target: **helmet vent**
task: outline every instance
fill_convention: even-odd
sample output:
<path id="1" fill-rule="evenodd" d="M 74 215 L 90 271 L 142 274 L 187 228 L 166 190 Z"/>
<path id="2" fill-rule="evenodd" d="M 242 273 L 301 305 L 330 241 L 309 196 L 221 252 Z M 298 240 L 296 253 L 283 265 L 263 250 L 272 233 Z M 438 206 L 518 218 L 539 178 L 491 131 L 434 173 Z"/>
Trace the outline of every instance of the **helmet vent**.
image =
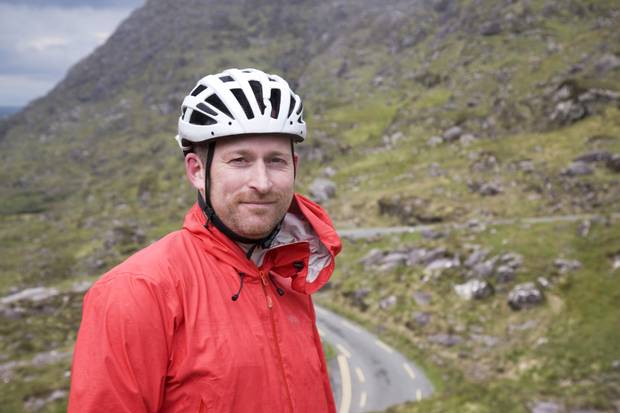
<path id="1" fill-rule="evenodd" d="M 210 108 L 206 105 L 203 103 L 201 102 L 196 105 L 197 108 L 206 113 L 213 116 L 217 116 L 217 112 Z"/>
<path id="2" fill-rule="evenodd" d="M 218 96 L 215 94 L 211 95 L 205 99 L 205 102 L 209 103 L 209 104 L 228 116 L 228 117 L 232 119 L 233 117 L 228 109 Z"/>
<path id="3" fill-rule="evenodd" d="M 254 115 L 252 111 L 249 103 L 245 95 L 241 89 L 231 89 L 231 91 L 244 111 L 248 119 L 253 119 Z"/>
<path id="4" fill-rule="evenodd" d="M 301 101 L 298 109 L 296 112 L 297 115 L 300 115 L 302 113 L 303 109 L 303 104 Z"/>
<path id="5" fill-rule="evenodd" d="M 200 93 L 206 89 L 206 86 L 202 85 L 198 85 L 191 93 L 191 96 L 196 96 Z"/>
<path id="6" fill-rule="evenodd" d="M 233 81 L 233 78 L 231 76 L 227 75 L 226 76 L 222 76 L 219 78 L 223 83 L 224 81 L 224 83 Z"/>
<path id="7" fill-rule="evenodd" d="M 271 112 L 271 117 L 275 119 L 278 118 L 280 107 L 281 93 L 280 89 L 272 89 L 271 91 L 271 95 L 270 100 L 272 109 Z"/>
<path id="8" fill-rule="evenodd" d="M 249 83 L 251 87 L 260 110 L 261 114 L 264 114 L 265 110 L 265 105 L 263 99 L 262 86 L 260 82 L 256 81 L 249 81 Z"/>
<path id="9" fill-rule="evenodd" d="M 288 119 L 292 113 L 294 108 L 295 100 L 294 96 L 291 94 L 290 93 L 289 107 L 287 117 Z"/>
<path id="10" fill-rule="evenodd" d="M 217 121 L 211 117 L 200 112 L 196 110 L 193 110 L 190 117 L 189 122 L 190 124 L 201 125 L 212 125 L 217 123 Z"/>

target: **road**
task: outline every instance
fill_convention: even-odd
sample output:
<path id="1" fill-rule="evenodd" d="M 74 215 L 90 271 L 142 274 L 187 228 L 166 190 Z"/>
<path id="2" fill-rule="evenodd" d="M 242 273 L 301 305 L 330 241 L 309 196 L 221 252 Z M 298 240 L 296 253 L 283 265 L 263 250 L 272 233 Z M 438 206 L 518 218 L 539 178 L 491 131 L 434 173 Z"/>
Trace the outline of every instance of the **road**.
<path id="1" fill-rule="evenodd" d="M 482 225 L 512 225 L 517 224 L 530 225 L 543 223 L 566 222 L 573 222 L 601 218 L 601 215 L 591 214 L 577 214 L 575 215 L 563 215 L 532 217 L 517 218 L 511 219 L 503 219 L 472 221 L 465 223 L 441 223 L 425 225 L 366 228 L 344 229 L 338 229 L 338 234 L 343 237 L 354 239 L 370 238 L 376 236 L 404 233 L 411 233 L 434 229 L 461 229 L 473 226 Z M 611 213 L 606 217 L 612 220 L 616 220 L 620 219 L 620 213 Z"/>
<path id="2" fill-rule="evenodd" d="M 322 339 L 333 345 L 338 354 L 330 369 L 338 413 L 358 413 L 384 410 L 390 406 L 408 401 L 415 401 L 432 394 L 432 385 L 415 363 L 405 357 L 362 328 L 324 308 L 316 306 L 318 328 Z"/>

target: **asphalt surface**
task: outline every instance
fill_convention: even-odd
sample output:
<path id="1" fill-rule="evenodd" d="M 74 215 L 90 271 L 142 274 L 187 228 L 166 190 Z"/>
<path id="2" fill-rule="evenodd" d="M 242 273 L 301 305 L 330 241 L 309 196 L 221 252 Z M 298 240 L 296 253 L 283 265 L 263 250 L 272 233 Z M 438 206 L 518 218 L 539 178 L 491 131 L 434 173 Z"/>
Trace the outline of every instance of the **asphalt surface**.
<path id="1" fill-rule="evenodd" d="M 400 403 L 419 400 L 430 395 L 433 390 L 430 382 L 416 365 L 401 354 L 361 327 L 321 307 L 316 306 L 317 324 L 321 337 L 335 348 L 338 354 L 336 359 L 331 362 L 330 372 L 338 413 L 357 413 L 379 411 Z"/>
<path id="2" fill-rule="evenodd" d="M 464 223 L 441 223 L 425 225 L 365 228 L 343 229 L 338 229 L 338 234 L 342 237 L 346 237 L 352 239 L 360 239 L 393 234 L 421 232 L 426 230 L 443 229 L 460 229 L 485 225 L 513 225 L 517 224 L 526 225 L 530 225 L 543 223 L 564 222 L 571 222 L 600 219 L 604 218 L 604 216 L 593 214 L 575 214 L 573 215 L 558 215 L 534 217 L 528 217 L 509 219 L 481 220 L 474 220 Z M 620 213 L 611 213 L 605 217 L 613 220 L 620 220 Z"/>

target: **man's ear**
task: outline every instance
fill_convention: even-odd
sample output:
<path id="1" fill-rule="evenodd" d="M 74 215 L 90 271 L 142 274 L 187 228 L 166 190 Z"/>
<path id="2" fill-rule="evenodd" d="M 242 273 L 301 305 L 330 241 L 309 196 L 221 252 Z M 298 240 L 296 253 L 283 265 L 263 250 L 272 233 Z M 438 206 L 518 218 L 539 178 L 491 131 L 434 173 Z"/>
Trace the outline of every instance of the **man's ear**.
<path id="1" fill-rule="evenodd" d="M 185 157 L 184 163 L 185 167 L 186 175 L 189 181 L 192 185 L 194 187 L 202 193 L 204 192 L 205 179 L 204 170 L 204 166 L 202 161 L 198 155 L 194 153 L 188 153 Z"/>

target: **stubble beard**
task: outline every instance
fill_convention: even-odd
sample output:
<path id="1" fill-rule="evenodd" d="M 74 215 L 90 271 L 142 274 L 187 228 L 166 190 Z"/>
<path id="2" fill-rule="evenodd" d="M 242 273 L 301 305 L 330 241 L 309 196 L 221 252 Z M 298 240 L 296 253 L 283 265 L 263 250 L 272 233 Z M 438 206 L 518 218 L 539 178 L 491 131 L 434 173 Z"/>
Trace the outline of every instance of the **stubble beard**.
<path id="1" fill-rule="evenodd" d="M 230 222 L 225 224 L 238 234 L 251 239 L 260 239 L 268 236 L 283 218 L 288 210 L 293 196 L 292 191 L 290 194 L 286 193 L 271 193 L 262 197 L 255 194 L 242 194 L 235 197 L 233 204 L 234 206 L 226 217 Z M 243 205 L 246 202 L 257 202 L 263 202 L 267 201 L 274 203 L 261 208 L 249 208 Z"/>

